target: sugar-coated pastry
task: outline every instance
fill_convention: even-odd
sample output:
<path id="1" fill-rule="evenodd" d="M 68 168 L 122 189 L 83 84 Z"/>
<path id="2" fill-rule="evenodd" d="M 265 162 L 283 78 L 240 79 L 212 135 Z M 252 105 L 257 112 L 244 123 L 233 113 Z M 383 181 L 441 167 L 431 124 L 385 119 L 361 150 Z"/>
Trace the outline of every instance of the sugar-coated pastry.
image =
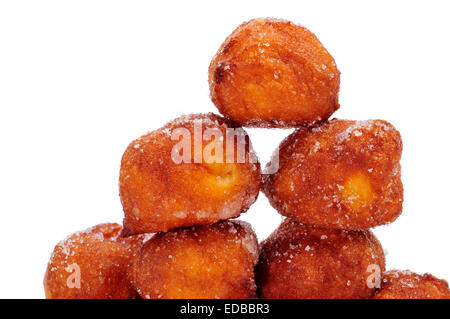
<path id="1" fill-rule="evenodd" d="M 259 192 L 261 181 L 260 165 L 252 148 L 248 137 L 243 129 L 236 127 L 229 121 L 211 113 L 183 116 L 172 121 L 165 126 L 149 133 L 132 142 L 123 155 L 120 173 L 120 194 L 125 215 L 124 222 L 124 231 L 125 235 L 166 231 L 180 227 L 211 224 L 218 221 L 236 217 L 247 210 L 256 199 Z"/>
<path id="2" fill-rule="evenodd" d="M 137 256 L 132 267 L 135 288 L 142 298 L 153 299 L 241 299 L 254 298 L 256 294 L 256 288 L 254 280 L 254 267 L 258 258 L 258 245 L 256 237 L 250 225 L 239 221 L 223 221 L 212 225 L 191 227 L 158 234 L 146 242 Z"/>
<path id="3" fill-rule="evenodd" d="M 273 207 L 282 214 L 304 224 L 343 229 L 361 230 L 392 222 L 402 213 L 403 193 L 400 169 L 400 160 L 402 152 L 402 142 L 400 134 L 391 124 L 381 120 L 355 121 L 335 119 L 316 127 L 299 129 L 285 139 L 274 153 L 272 161 L 269 166 L 272 170 L 278 163 L 278 170 L 273 174 L 265 174 L 263 189 Z"/>
<path id="4" fill-rule="evenodd" d="M 50 259 L 44 278 L 44 285 L 46 298 L 51 299 L 126 299 L 138 297 L 135 291 L 131 286 L 127 271 L 135 253 L 145 240 L 144 236 L 132 236 L 125 238 L 119 237 L 123 227 L 114 223 L 101 224 L 83 231 L 75 233 L 56 245 Z"/>
<path id="5" fill-rule="evenodd" d="M 333 58 L 313 33 L 304 27 L 285 20 L 268 18 L 264 19 L 255 19 L 242 24 L 225 40 L 210 64 L 209 69 L 209 84 L 212 101 L 223 115 L 244 126 L 263 127 L 286 127 L 310 125 L 327 119 L 339 108 L 338 97 L 340 81 L 340 73 Z"/>
<path id="6" fill-rule="evenodd" d="M 258 265 L 256 269 L 256 279 L 260 298 L 271 299 L 356 299 L 371 298 L 380 282 L 382 274 L 385 268 L 385 259 L 382 246 L 371 231 L 352 231 L 320 228 L 312 226 L 305 226 L 286 219 L 275 232 L 261 244 L 261 251 Z"/>
<path id="7" fill-rule="evenodd" d="M 374 299 L 450 299 L 450 292 L 448 283 L 445 280 L 439 279 L 428 273 L 422 275 L 414 273 L 408 270 L 403 271 L 397 270 L 392 270 L 385 273 L 381 284 L 381 288 L 375 294 Z"/>

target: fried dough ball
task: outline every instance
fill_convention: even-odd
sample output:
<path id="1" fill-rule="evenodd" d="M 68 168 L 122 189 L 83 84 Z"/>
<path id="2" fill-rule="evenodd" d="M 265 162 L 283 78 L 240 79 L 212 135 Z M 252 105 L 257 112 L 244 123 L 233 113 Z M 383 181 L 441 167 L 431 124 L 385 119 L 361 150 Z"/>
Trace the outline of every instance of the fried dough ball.
<path id="1" fill-rule="evenodd" d="M 260 165 L 252 148 L 248 137 L 243 129 L 233 127 L 231 122 L 219 116 L 211 113 L 183 116 L 170 122 L 165 126 L 155 131 L 151 132 L 132 142 L 123 155 L 120 173 L 120 194 L 125 214 L 124 223 L 124 231 L 125 235 L 166 231 L 180 227 L 210 224 L 218 221 L 236 217 L 247 210 L 257 198 L 261 182 Z"/>
<path id="2" fill-rule="evenodd" d="M 446 281 L 437 278 L 428 273 L 421 275 L 408 271 L 391 270 L 385 273 L 381 285 L 381 289 L 376 292 L 374 299 L 450 299 L 450 292 L 448 284 Z"/>
<path id="3" fill-rule="evenodd" d="M 268 166 L 272 169 L 279 163 L 279 169 L 275 174 L 264 174 L 263 191 L 269 199 L 272 206 L 282 214 L 304 224 L 343 229 L 360 230 L 392 222 L 402 213 L 403 193 L 399 163 L 402 151 L 402 143 L 400 135 L 393 126 L 383 120 L 354 121 L 334 119 L 318 127 L 297 130 L 285 139 L 274 153 L 272 161 Z"/>
<path id="4" fill-rule="evenodd" d="M 73 234 L 66 239 L 57 244 L 51 256 L 44 278 L 44 286 L 46 298 L 51 299 L 126 299 L 138 296 L 132 287 L 128 275 L 128 269 L 136 250 L 143 244 L 144 236 L 134 236 L 126 238 L 120 238 L 122 227 L 114 223 L 99 225 Z"/>
<path id="5" fill-rule="evenodd" d="M 209 65 L 209 83 L 211 99 L 222 114 L 242 125 L 256 127 L 287 127 L 314 124 L 327 119 L 339 108 L 338 99 L 340 80 L 340 73 L 333 58 L 327 51 L 313 33 L 303 27 L 285 20 L 269 18 L 265 19 L 254 19 L 239 26 L 224 42 Z"/>
<path id="6" fill-rule="evenodd" d="M 258 258 L 258 245 L 256 236 L 249 224 L 238 221 L 223 221 L 212 225 L 179 229 L 166 233 L 161 233 L 156 235 L 144 245 L 132 266 L 134 284 L 141 297 L 148 299 L 243 299 L 256 297 L 256 287 L 254 281 L 254 267 Z"/>
<path id="7" fill-rule="evenodd" d="M 302 225 L 286 219 L 274 233 L 262 243 L 259 263 L 256 269 L 256 280 L 260 297 L 266 299 L 359 299 L 370 298 L 375 291 L 376 283 L 381 280 L 381 275 L 385 268 L 385 259 L 382 246 L 371 231 L 358 231 L 336 230 Z"/>

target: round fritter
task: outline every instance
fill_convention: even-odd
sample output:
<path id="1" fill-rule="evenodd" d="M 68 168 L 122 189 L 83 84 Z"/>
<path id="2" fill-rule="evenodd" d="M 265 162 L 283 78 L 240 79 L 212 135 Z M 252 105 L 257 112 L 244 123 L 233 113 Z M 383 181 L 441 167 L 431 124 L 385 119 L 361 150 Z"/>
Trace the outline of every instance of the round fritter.
<path id="1" fill-rule="evenodd" d="M 142 298 L 153 299 L 235 299 L 255 298 L 256 288 L 254 281 L 254 267 L 258 258 L 258 245 L 256 236 L 250 226 L 244 222 L 234 221 L 223 221 L 212 225 L 186 228 L 156 235 L 144 245 L 133 264 L 133 269 L 134 286 Z"/>
<path id="2" fill-rule="evenodd" d="M 286 219 L 274 233 L 261 244 L 261 252 L 258 266 L 256 268 L 256 280 L 260 297 L 267 299 L 344 299 L 371 298 L 378 284 L 385 267 L 385 257 L 380 243 L 370 231 L 352 231 L 327 229 L 310 226 L 305 226 Z"/>
<path id="3" fill-rule="evenodd" d="M 422 275 L 417 274 L 407 270 L 406 271 L 392 270 L 385 273 L 381 285 L 381 289 L 377 291 L 374 297 L 376 299 L 450 299 L 450 292 L 448 283 L 444 280 L 439 279 L 427 273 Z"/>
<path id="4" fill-rule="evenodd" d="M 180 227 L 211 224 L 218 221 L 236 217 L 247 210 L 257 198 L 261 182 L 260 165 L 244 130 L 233 126 L 231 122 L 219 116 L 211 114 L 183 116 L 170 122 L 166 126 L 145 135 L 131 143 L 123 155 L 120 173 L 120 194 L 125 214 L 124 223 L 124 234 L 148 233 L 166 231 Z"/>
<path id="5" fill-rule="evenodd" d="M 44 278 L 44 286 L 46 298 L 51 299 L 126 299 L 138 296 L 132 287 L 128 276 L 128 269 L 134 255 L 143 242 L 145 238 L 135 236 L 121 239 L 120 234 L 122 227 L 114 223 L 102 224 L 73 234 L 56 245 L 50 259 Z"/>
<path id="6" fill-rule="evenodd" d="M 224 42 L 209 66 L 209 84 L 212 101 L 223 115 L 245 126 L 262 127 L 287 127 L 313 124 L 328 119 L 339 107 L 338 98 L 340 75 L 334 60 L 314 34 L 305 28 L 285 20 L 266 18 L 268 19 L 254 19 L 239 26 Z"/>
<path id="7" fill-rule="evenodd" d="M 285 139 L 274 153 L 272 161 L 268 166 L 273 170 L 278 165 L 278 170 L 273 174 L 264 174 L 263 190 L 269 199 L 272 206 L 282 214 L 304 224 L 343 229 L 362 230 L 394 221 L 402 213 L 403 193 L 400 170 L 400 161 L 402 150 L 402 141 L 400 135 L 393 126 L 383 120 L 354 121 L 334 119 L 317 127 L 297 130 Z"/>

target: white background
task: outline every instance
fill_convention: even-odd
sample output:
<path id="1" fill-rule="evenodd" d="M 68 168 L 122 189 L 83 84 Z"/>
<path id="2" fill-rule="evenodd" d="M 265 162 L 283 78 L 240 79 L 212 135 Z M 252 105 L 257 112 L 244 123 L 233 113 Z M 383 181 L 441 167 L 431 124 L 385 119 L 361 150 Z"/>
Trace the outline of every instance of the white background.
<path id="1" fill-rule="evenodd" d="M 0 211 L 1 217 L 0 298 L 40 298 L 44 296 L 42 281 L 47 262 L 54 245 L 72 232 L 102 222 L 122 220 L 122 212 L 118 192 L 118 178 L 121 155 L 130 141 L 183 113 L 216 111 L 208 96 L 207 71 L 209 63 L 222 41 L 238 24 L 251 18 L 271 16 L 288 19 L 306 26 L 316 34 L 335 59 L 341 72 L 341 108 L 334 116 L 351 119 L 379 118 L 388 120 L 401 131 L 404 143 L 402 170 L 405 193 L 404 213 L 394 224 L 374 229 L 387 252 L 388 268 L 410 269 L 419 272 L 430 272 L 439 277 L 450 279 L 449 232 L 450 212 L 449 197 L 449 86 L 450 82 L 449 9 L 444 1 L 364 1 L 207 1 L 203 2 L 185 1 L 17 1 L 0 1 Z M 261 194 L 258 201 L 243 218 L 252 222 L 261 240 L 276 227 L 279 217 Z M 265 164 L 272 151 L 289 130 L 254 130 L 249 131 L 261 160 Z"/>

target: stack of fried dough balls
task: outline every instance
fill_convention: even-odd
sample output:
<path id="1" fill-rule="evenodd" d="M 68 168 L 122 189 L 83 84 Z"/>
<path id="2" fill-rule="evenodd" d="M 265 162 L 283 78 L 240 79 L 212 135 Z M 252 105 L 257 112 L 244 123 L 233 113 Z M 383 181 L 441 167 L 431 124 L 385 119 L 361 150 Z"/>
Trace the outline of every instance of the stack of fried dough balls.
<path id="1" fill-rule="evenodd" d="M 122 157 L 119 188 L 124 214 L 123 226 L 116 224 L 102 224 L 70 236 L 55 247 L 46 271 L 44 285 L 47 298 L 144 298 L 148 299 L 247 298 L 274 298 L 281 299 L 304 298 L 374 298 L 381 299 L 404 298 L 450 298 L 448 283 L 428 274 L 420 275 L 407 271 L 386 271 L 383 247 L 369 228 L 393 222 L 402 213 L 403 193 L 400 168 L 402 141 L 399 132 L 388 122 L 381 120 L 353 121 L 328 118 L 339 108 L 340 73 L 333 58 L 313 33 L 301 26 L 280 19 L 255 19 L 240 25 L 225 41 L 209 65 L 209 83 L 212 101 L 224 117 L 210 113 L 182 116 L 132 142 Z M 247 211 L 256 200 L 261 189 L 274 208 L 285 218 L 279 227 L 259 245 L 254 231 L 248 223 L 232 219 Z M 266 128 L 296 128 L 294 132 L 280 144 L 263 173 L 244 126 Z"/>
<path id="2" fill-rule="evenodd" d="M 122 226 L 111 224 L 96 227 L 75 234 L 57 245 L 49 262 L 44 281 L 45 290 L 47 298 L 158 298 L 177 299 L 196 298 L 247 299 L 256 297 L 254 271 L 259 255 L 258 241 L 252 227 L 247 223 L 228 219 L 237 217 L 248 209 L 256 200 L 259 193 L 261 181 L 261 170 L 249 139 L 244 130 L 229 120 L 213 114 L 200 114 L 180 117 L 132 142 L 126 150 L 122 159 L 119 188 L 125 216 Z"/>

